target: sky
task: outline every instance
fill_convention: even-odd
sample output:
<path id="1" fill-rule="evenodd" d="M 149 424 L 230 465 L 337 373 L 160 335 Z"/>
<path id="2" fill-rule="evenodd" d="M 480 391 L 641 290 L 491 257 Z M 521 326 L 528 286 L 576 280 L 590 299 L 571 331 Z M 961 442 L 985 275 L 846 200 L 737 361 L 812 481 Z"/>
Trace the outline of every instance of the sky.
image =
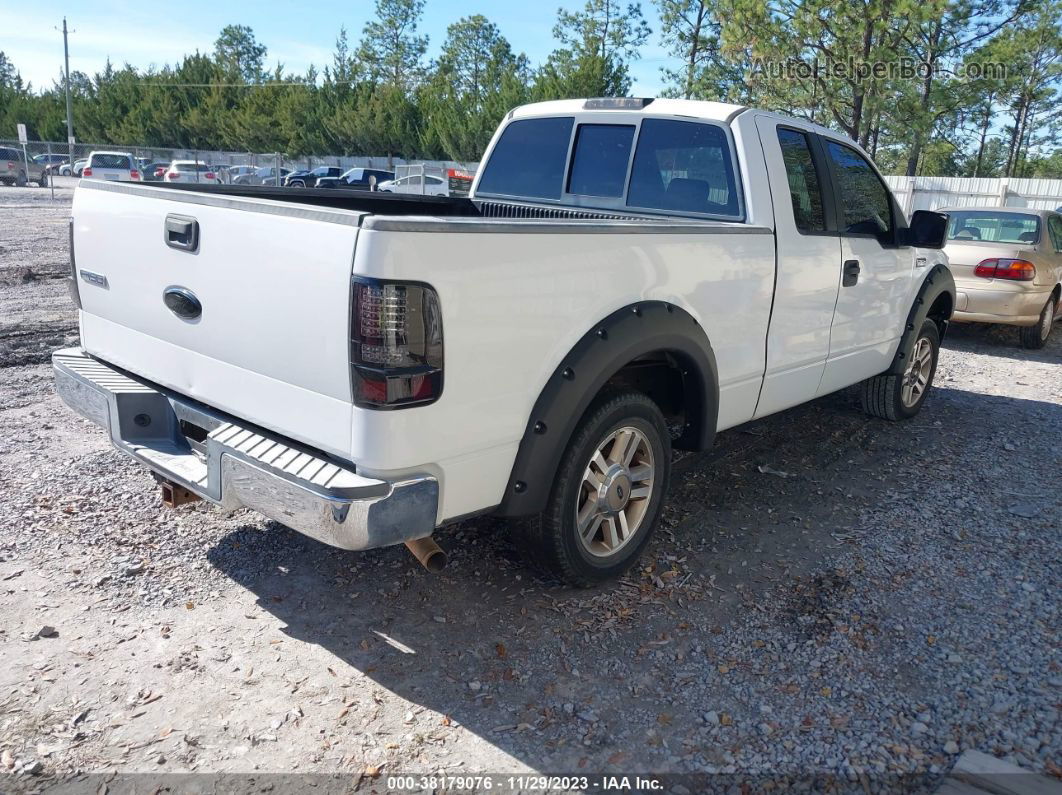
<path id="1" fill-rule="evenodd" d="M 69 29 L 71 69 L 91 74 L 101 70 L 109 56 L 117 68 L 127 62 L 137 68 L 174 63 L 193 51 L 211 52 L 219 30 L 226 24 L 250 25 L 259 41 L 267 46 L 270 68 L 280 61 L 287 70 L 303 73 L 312 62 L 320 68 L 330 63 L 339 26 L 345 25 L 352 43 L 356 43 L 375 6 L 373 0 L 305 0 L 299 3 L 266 0 L 225 2 L 201 0 L 183 0 L 178 4 L 132 0 L 61 1 L 37 0 L 33 4 L 3 0 L 1 47 L 25 79 L 37 88 L 48 87 L 61 76 L 63 58 L 62 19 L 66 15 Z M 430 37 L 429 57 L 437 54 L 448 25 L 462 17 L 480 13 L 497 24 L 516 52 L 525 52 L 534 66 L 540 64 L 554 47 L 552 32 L 558 6 L 576 10 L 583 5 L 582 0 L 548 0 L 544 3 L 515 0 L 427 0 L 420 33 Z M 632 63 L 632 96 L 656 96 L 661 89 L 660 66 L 674 65 L 660 45 L 659 20 L 651 0 L 643 0 L 642 9 L 653 32 L 640 60 Z"/>

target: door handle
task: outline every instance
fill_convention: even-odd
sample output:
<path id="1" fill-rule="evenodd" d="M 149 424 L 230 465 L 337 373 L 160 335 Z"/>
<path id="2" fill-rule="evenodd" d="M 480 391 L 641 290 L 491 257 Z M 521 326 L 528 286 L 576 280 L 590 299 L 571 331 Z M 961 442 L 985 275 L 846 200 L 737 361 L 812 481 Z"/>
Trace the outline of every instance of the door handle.
<path id="1" fill-rule="evenodd" d="M 164 237 L 167 246 L 173 248 L 190 252 L 194 252 L 198 249 L 199 235 L 199 225 L 197 220 L 191 217 L 172 214 L 168 214 L 165 219 L 164 228 Z"/>
<path id="2" fill-rule="evenodd" d="M 860 261 L 852 259 L 844 262 L 843 267 L 842 286 L 846 287 L 855 285 L 857 283 L 860 271 Z"/>

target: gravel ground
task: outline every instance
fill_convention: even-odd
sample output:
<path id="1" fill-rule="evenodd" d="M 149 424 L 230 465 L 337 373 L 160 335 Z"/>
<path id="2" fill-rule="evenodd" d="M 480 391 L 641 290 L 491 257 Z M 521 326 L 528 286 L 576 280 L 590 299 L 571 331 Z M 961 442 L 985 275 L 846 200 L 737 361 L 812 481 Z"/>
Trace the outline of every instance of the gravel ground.
<path id="1" fill-rule="evenodd" d="M 174 511 L 161 508 L 152 478 L 109 447 L 102 431 L 68 412 L 52 392 L 47 353 L 77 336 L 64 292 L 66 203 L 50 204 L 45 190 L 0 188 L 0 604 L 0 767 L 0 789 L 38 789 L 74 775 L 126 773 L 338 773 L 382 792 L 388 775 L 414 773 L 666 773 L 672 792 L 768 787 L 868 792 L 932 791 L 962 750 L 972 747 L 1058 777 L 1061 761 L 1059 618 L 1062 396 L 1062 331 L 1040 352 L 1023 351 L 1013 331 L 968 325 L 950 331 L 929 403 L 915 421 L 891 425 L 862 416 L 850 390 L 723 434 L 714 452 L 680 461 L 663 527 L 637 570 L 616 585 L 583 592 L 558 587 L 527 573 L 498 520 L 471 520 L 438 533 L 452 563 L 441 575 L 427 575 L 402 548 L 352 554 L 334 550 L 244 511 L 226 517 L 201 503 Z M 94 793 L 99 779 L 75 779 Z"/>

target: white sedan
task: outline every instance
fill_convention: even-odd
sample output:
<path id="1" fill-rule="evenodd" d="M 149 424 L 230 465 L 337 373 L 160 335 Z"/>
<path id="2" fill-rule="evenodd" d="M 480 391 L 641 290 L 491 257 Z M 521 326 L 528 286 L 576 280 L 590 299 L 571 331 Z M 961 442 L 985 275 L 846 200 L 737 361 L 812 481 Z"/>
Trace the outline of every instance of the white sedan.
<path id="1" fill-rule="evenodd" d="M 219 180 L 212 166 L 201 161 L 185 160 L 174 160 L 164 174 L 164 181 L 168 183 L 183 183 L 218 184 Z"/>
<path id="2" fill-rule="evenodd" d="M 445 196 L 449 195 L 448 185 L 447 181 L 441 178 L 429 175 L 412 175 L 392 180 L 386 180 L 377 184 L 376 190 L 380 192 L 387 192 L 418 195 Z"/>

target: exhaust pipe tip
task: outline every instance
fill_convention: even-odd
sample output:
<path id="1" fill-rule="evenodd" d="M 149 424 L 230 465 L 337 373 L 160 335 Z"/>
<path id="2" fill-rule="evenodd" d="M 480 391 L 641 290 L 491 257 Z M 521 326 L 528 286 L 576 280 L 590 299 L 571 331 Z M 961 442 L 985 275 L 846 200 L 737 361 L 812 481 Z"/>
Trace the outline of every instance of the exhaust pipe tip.
<path id="1" fill-rule="evenodd" d="M 405 542 L 406 546 L 426 570 L 432 573 L 437 573 L 443 570 L 447 563 L 447 555 L 430 536 Z"/>

